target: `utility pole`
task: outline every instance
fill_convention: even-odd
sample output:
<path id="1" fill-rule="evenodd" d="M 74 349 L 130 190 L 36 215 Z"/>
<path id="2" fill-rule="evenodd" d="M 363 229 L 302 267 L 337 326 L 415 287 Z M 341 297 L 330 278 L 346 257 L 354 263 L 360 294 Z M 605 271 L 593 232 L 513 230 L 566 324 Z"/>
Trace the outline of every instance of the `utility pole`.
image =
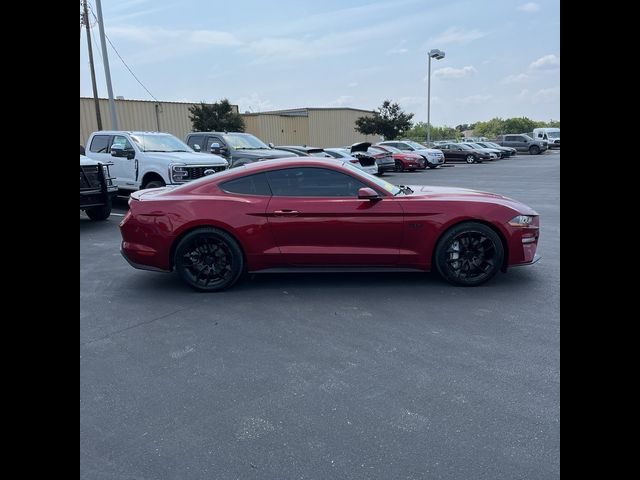
<path id="1" fill-rule="evenodd" d="M 98 130 L 103 130 L 102 126 L 101 115 L 99 105 L 98 95 L 95 74 L 90 29 L 89 17 L 88 13 L 87 0 L 83 0 L 84 18 L 84 23 L 86 28 L 88 45 L 88 49 L 90 68 L 93 92 L 96 115 L 97 124 Z"/>
<path id="2" fill-rule="evenodd" d="M 103 19 L 101 5 L 101 0 L 96 0 L 96 5 L 99 30 L 101 42 L 103 61 L 105 72 L 109 101 L 111 120 L 111 128 L 117 131 L 118 127 L 117 116 L 111 81 L 109 65 L 105 36 Z"/>

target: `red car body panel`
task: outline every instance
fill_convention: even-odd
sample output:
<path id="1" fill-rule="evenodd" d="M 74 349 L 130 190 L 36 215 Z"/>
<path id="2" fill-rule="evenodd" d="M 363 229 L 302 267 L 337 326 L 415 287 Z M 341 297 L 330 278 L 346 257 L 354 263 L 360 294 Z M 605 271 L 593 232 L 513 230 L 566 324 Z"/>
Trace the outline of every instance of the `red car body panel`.
<path id="1" fill-rule="evenodd" d="M 375 145 L 375 147 L 392 153 L 395 162 L 397 160 L 402 161 L 404 169 L 408 170 L 421 169 L 425 167 L 426 160 L 421 155 L 413 153 L 397 152 L 392 152 L 383 145 Z"/>
<path id="2" fill-rule="evenodd" d="M 307 159 L 270 160 L 219 173 L 178 187 L 144 190 L 131 194 L 130 210 L 121 223 L 122 253 L 134 267 L 171 272 L 173 265 L 173 251 L 181 235 L 197 227 L 212 226 L 225 230 L 237 240 L 245 255 L 248 271 L 257 271 L 270 268 L 323 266 L 352 267 L 362 266 L 412 268 L 428 271 L 431 267 L 433 252 L 439 238 L 450 227 L 464 221 L 480 221 L 494 228 L 503 239 L 506 249 L 505 266 L 533 263 L 540 229 L 537 212 L 520 202 L 491 193 L 445 187 L 411 186 L 413 194 L 395 196 L 359 172 L 343 166 L 334 160 L 311 160 Z M 344 197 L 306 197 L 249 195 L 228 193 L 219 188 L 220 183 L 250 174 L 284 168 L 309 167 L 311 162 L 317 167 L 336 170 L 355 177 L 378 192 L 382 199 L 372 200 Z M 508 222 L 518 215 L 534 215 L 534 221 L 529 227 L 511 227 Z"/>

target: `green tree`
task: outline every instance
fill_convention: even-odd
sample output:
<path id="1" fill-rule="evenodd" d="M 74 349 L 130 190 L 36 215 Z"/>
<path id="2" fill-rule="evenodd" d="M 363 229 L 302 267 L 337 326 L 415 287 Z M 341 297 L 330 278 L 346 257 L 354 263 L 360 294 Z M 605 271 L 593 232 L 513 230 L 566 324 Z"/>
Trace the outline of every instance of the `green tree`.
<path id="1" fill-rule="evenodd" d="M 545 126 L 551 128 L 560 128 L 560 123 L 559 119 L 558 121 L 550 120 L 552 121 L 547 122 Z"/>
<path id="2" fill-rule="evenodd" d="M 456 128 L 446 127 L 448 126 L 441 127 L 431 126 L 431 141 L 442 140 L 456 140 L 460 137 L 460 133 Z M 409 130 L 405 133 L 405 137 L 417 141 L 422 142 L 426 141 L 427 135 L 427 122 L 418 122 Z"/>
<path id="3" fill-rule="evenodd" d="M 227 98 L 220 101 L 212 104 L 207 104 L 203 101 L 199 105 L 195 105 L 189 108 L 190 115 L 189 117 L 192 123 L 194 131 L 221 131 L 244 132 L 245 128 L 244 121 L 240 115 L 234 112 Z"/>
<path id="4" fill-rule="evenodd" d="M 504 133 L 504 120 L 500 118 L 496 117 L 492 119 L 485 122 L 476 122 L 473 129 L 475 135 L 480 136 L 484 136 L 490 138 L 492 138 L 500 134 Z"/>
<path id="5" fill-rule="evenodd" d="M 392 140 L 403 134 L 412 127 L 411 120 L 415 114 L 403 112 L 398 103 L 392 103 L 386 99 L 373 117 L 359 117 L 356 121 L 356 131 L 368 135 L 382 135 L 385 140 Z"/>

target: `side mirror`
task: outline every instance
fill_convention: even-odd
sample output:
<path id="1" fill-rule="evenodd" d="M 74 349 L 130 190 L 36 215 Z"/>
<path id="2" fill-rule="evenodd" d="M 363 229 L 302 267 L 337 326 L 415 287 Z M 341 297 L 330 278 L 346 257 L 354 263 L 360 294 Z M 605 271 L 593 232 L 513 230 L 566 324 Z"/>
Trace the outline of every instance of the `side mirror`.
<path id="1" fill-rule="evenodd" d="M 193 148 L 193 150 L 197 152 L 201 152 L 201 148 L 199 144 L 194 144 L 192 148 Z"/>
<path id="2" fill-rule="evenodd" d="M 119 144 L 115 144 L 111 146 L 111 156 L 116 157 L 124 157 L 126 156 L 124 148 L 124 146 Z"/>
<path id="3" fill-rule="evenodd" d="M 210 152 L 213 154 L 220 155 L 221 151 L 220 144 L 216 142 L 215 142 L 211 144 L 210 148 Z"/>
<path id="4" fill-rule="evenodd" d="M 370 201 L 382 199 L 381 198 L 381 197 L 376 191 L 371 188 L 367 187 L 363 187 L 358 190 L 358 199 L 372 200 Z"/>
<path id="5" fill-rule="evenodd" d="M 275 148 L 275 145 L 271 142 L 269 142 L 268 145 L 271 149 Z"/>

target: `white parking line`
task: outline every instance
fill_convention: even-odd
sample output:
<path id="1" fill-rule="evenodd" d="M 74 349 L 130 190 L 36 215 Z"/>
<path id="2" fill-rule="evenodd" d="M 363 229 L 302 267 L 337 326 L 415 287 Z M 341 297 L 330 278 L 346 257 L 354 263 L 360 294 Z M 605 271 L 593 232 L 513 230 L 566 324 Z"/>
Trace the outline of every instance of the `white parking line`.
<path id="1" fill-rule="evenodd" d="M 114 213 L 111 213 L 111 215 L 123 217 L 127 214 Z"/>

